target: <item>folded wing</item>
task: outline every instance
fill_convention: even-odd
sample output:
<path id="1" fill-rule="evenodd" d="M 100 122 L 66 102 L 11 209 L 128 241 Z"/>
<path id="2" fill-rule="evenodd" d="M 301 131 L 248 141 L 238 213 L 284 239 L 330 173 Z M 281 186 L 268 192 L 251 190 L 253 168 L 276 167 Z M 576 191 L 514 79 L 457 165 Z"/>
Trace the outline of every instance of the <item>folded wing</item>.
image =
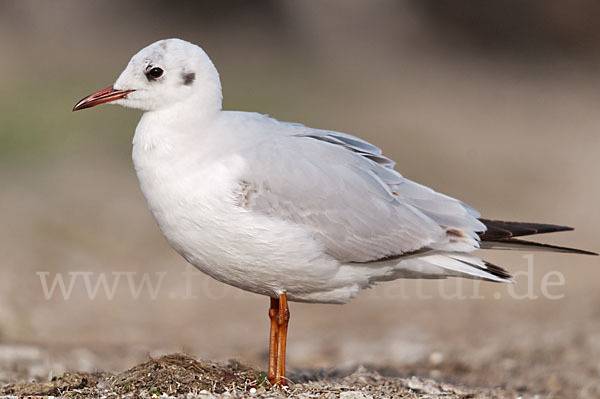
<path id="1" fill-rule="evenodd" d="M 293 133 L 266 140 L 245 156 L 252 167 L 239 183 L 245 206 L 252 211 L 307 226 L 313 231 L 313 236 L 324 244 L 327 252 L 341 262 L 371 262 L 424 250 L 435 250 L 468 252 L 478 248 L 479 238 L 477 232 L 485 231 L 485 227 L 478 219 L 479 213 L 461 202 L 404 178 L 393 169 L 394 162 L 383 156 L 378 148 L 358 138 L 341 133 L 311 129 L 296 125 L 290 127 Z"/>

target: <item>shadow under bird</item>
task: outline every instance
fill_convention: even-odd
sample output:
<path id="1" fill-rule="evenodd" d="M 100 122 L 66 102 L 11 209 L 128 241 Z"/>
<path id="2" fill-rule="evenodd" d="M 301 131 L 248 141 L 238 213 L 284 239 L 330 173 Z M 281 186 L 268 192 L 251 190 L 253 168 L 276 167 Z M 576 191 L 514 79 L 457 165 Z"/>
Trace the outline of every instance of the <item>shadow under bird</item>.
<path id="1" fill-rule="evenodd" d="M 222 110 L 222 91 L 218 72 L 207 55 L 200 47 L 179 39 L 169 39 L 155 42 L 134 55 L 114 85 L 84 98 L 74 106 L 75 111 L 110 102 L 145 111 L 135 131 L 132 155 L 140 186 L 159 228 L 173 248 L 198 269 L 219 281 L 252 292 L 270 297 L 270 347 L 268 377 L 271 383 L 285 385 L 285 352 L 289 316 L 288 301 L 342 304 L 357 296 L 360 291 L 378 282 L 404 278 L 435 278 L 460 277 L 510 283 L 509 272 L 472 255 L 476 249 L 529 249 L 581 254 L 594 254 L 587 251 L 527 241 L 515 237 L 570 230 L 570 227 L 546 224 L 510 222 L 482 219 L 476 210 L 462 202 L 405 178 L 394 169 L 394 163 L 374 145 L 348 134 L 279 121 L 262 114 Z"/>

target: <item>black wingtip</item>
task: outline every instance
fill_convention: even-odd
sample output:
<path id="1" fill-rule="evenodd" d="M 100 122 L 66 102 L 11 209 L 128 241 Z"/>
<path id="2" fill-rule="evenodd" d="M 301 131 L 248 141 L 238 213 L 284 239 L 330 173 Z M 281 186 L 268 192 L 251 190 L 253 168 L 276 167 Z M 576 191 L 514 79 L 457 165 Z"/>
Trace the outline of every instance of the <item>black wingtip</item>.
<path id="1" fill-rule="evenodd" d="M 551 252 L 555 252 L 575 254 L 597 256 L 599 254 L 591 251 L 574 248 L 542 243 L 512 238 L 507 239 L 491 240 L 487 240 L 482 243 L 482 248 L 495 249 L 518 249 L 523 250 L 528 249 L 543 250 Z"/>
<path id="2" fill-rule="evenodd" d="M 523 240 L 514 238 L 525 236 L 558 232 L 570 231 L 574 230 L 572 227 L 559 225 L 535 223 L 480 219 L 480 221 L 486 225 L 487 230 L 479 234 L 482 244 L 482 248 L 515 249 L 534 249 L 576 254 L 599 256 L 595 252 L 573 248 L 559 246 Z"/>
<path id="3" fill-rule="evenodd" d="M 479 235 L 482 241 L 488 240 L 491 241 L 501 239 L 531 235 L 543 234 L 557 232 L 570 231 L 574 230 L 572 227 L 559 225 L 538 223 L 520 222 L 504 221 L 498 220 L 478 219 L 487 226 L 487 230 Z"/>

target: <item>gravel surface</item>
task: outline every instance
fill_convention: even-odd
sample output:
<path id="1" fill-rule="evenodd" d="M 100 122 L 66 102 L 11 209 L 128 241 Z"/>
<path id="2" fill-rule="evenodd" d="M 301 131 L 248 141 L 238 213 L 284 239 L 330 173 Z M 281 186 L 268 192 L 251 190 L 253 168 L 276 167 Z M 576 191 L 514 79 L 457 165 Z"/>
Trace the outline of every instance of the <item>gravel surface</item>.
<path id="1" fill-rule="evenodd" d="M 376 371 L 361 367 L 342 377 L 339 371 L 333 372 L 334 376 L 305 374 L 297 377 L 297 382 L 290 382 L 288 387 L 271 387 L 264 374 L 234 361 L 222 365 L 198 360 L 186 354 L 178 353 L 150 360 L 121 373 L 96 372 L 92 373 L 73 372 L 65 373 L 46 382 L 29 382 L 4 386 L 0 391 L 1 395 L 20 397 L 50 396 L 72 398 L 144 398 L 148 397 L 189 398 L 232 398 L 245 397 L 268 398 L 325 398 L 356 399 L 381 398 L 444 398 L 451 399 L 474 398 L 516 398 L 519 394 L 506 390 L 469 388 L 416 377 L 404 378 L 383 376 Z"/>

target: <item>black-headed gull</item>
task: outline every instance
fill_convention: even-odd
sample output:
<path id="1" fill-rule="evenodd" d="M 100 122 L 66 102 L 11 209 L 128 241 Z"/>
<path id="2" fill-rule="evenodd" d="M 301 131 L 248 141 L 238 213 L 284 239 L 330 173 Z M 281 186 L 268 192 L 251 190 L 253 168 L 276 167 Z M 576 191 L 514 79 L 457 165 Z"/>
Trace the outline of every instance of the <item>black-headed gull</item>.
<path id="1" fill-rule="evenodd" d="M 145 111 L 135 131 L 132 157 L 141 188 L 158 226 L 173 248 L 198 269 L 221 282 L 271 298 L 270 312 L 271 326 L 268 378 L 274 383 L 285 384 L 285 345 L 289 314 L 287 300 L 317 303 L 345 303 L 374 283 L 402 278 L 431 278 L 462 277 L 501 282 L 511 281 L 508 272 L 472 255 L 472 251 L 481 248 L 525 248 L 576 253 L 589 253 L 579 250 L 524 241 L 513 237 L 572 229 L 565 226 L 485 220 L 470 206 L 405 178 L 393 169 L 395 163 L 383 155 L 379 148 L 354 136 L 334 131 L 313 129 L 299 124 L 281 122 L 262 114 L 222 110 L 222 92 L 218 72 L 205 52 L 197 46 L 176 38 L 155 42 L 134 55 L 113 86 L 86 97 L 75 105 L 74 111 L 109 102 Z"/>

